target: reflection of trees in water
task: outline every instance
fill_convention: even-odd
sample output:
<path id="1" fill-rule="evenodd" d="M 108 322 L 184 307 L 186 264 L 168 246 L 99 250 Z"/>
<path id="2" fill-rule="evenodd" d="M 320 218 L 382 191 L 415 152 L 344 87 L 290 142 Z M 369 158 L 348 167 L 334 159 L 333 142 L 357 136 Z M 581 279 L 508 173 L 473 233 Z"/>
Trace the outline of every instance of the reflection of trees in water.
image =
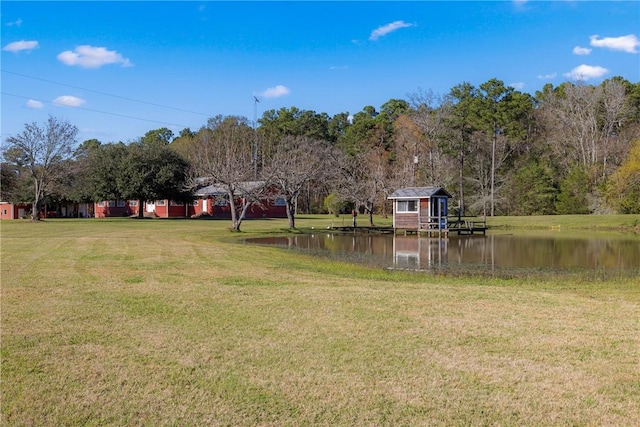
<path id="1" fill-rule="evenodd" d="M 532 272 L 598 271 L 604 269 L 613 272 L 619 271 L 632 274 L 640 272 L 640 238 L 634 237 L 616 239 L 591 235 L 584 238 L 566 238 L 562 236 L 484 235 L 461 236 L 451 235 L 447 238 L 433 238 L 415 236 L 371 235 L 319 233 L 312 235 L 301 235 L 247 240 L 251 242 L 275 245 L 340 260 L 394 268 L 418 270 L 439 270 L 463 273 L 468 272 L 502 272 L 517 274 Z"/>

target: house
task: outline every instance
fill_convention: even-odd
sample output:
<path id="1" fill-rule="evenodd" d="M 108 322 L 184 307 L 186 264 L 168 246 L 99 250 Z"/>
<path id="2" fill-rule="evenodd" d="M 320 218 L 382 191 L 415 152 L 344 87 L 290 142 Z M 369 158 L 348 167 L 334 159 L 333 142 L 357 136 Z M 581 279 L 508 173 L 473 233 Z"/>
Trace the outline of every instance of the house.
<path id="1" fill-rule="evenodd" d="M 123 217 L 137 215 L 138 209 L 137 211 L 138 200 L 119 200 L 115 201 L 101 201 L 95 202 L 94 206 L 95 218 L 114 217 Z"/>
<path id="2" fill-rule="evenodd" d="M 408 230 L 420 232 L 422 231 L 443 230 L 447 230 L 448 199 L 452 198 L 451 194 L 441 187 L 409 187 L 399 189 L 393 192 L 388 199 L 393 201 L 393 225 L 394 229 Z"/>
<path id="3" fill-rule="evenodd" d="M 147 201 L 143 203 L 144 216 L 149 216 L 163 218 L 184 218 L 205 216 L 213 218 L 232 218 L 226 189 L 221 184 L 205 185 L 201 180 L 202 186 L 194 192 L 195 199 L 191 202 L 178 202 L 166 199 L 160 200 Z M 284 199 L 278 196 L 275 187 L 267 188 L 265 196 L 260 202 L 252 204 L 246 212 L 245 218 L 286 218 L 286 205 Z M 95 202 L 95 218 L 109 217 L 138 216 L 138 200 L 120 200 L 118 201 L 105 201 Z M 241 182 L 239 186 L 249 191 L 265 185 L 262 181 Z M 235 201 L 237 206 L 243 206 L 244 200 L 240 191 Z"/>
<path id="4" fill-rule="evenodd" d="M 226 188 L 222 185 L 218 184 L 213 184 L 199 188 L 195 193 L 196 199 L 194 203 L 194 216 L 199 216 L 206 215 L 215 218 L 231 218 L 231 211 Z M 266 189 L 264 197 L 257 203 L 252 204 L 248 209 L 244 218 L 287 218 L 285 198 L 279 196 L 276 188 L 272 186 Z M 238 187 L 243 188 L 248 191 L 252 191 L 266 184 L 262 181 L 252 181 L 240 183 Z M 241 207 L 245 201 L 240 190 L 235 201 L 237 207 Z"/>
<path id="5" fill-rule="evenodd" d="M 31 213 L 32 208 L 32 204 L 20 203 L 16 204 L 8 202 L 0 202 L 0 217 L 2 220 L 13 219 L 20 219 L 25 217 Z"/>

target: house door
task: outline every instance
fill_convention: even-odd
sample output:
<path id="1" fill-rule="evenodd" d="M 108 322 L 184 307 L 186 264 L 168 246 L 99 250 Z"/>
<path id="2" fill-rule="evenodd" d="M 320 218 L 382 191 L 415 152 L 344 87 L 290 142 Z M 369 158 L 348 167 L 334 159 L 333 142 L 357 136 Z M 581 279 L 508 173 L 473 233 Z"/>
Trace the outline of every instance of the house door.
<path id="1" fill-rule="evenodd" d="M 203 198 L 202 201 L 202 213 L 208 213 L 208 200 L 207 198 Z"/>
<path id="2" fill-rule="evenodd" d="M 431 213 L 432 222 L 437 224 L 439 219 L 439 228 L 447 228 L 447 217 L 448 213 L 447 198 L 445 197 L 436 197 L 431 199 Z"/>

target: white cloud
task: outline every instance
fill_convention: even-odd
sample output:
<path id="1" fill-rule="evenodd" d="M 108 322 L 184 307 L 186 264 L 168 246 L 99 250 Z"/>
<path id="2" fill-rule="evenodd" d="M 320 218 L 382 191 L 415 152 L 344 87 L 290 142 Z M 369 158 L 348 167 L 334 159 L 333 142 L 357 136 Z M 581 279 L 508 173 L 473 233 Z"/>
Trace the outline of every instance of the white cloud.
<path id="1" fill-rule="evenodd" d="M 285 86 L 281 85 L 277 85 L 277 86 L 270 88 L 267 89 L 261 93 L 260 94 L 262 97 L 267 98 L 275 98 L 290 94 L 290 89 Z"/>
<path id="2" fill-rule="evenodd" d="M 621 51 L 629 53 L 638 53 L 638 48 L 640 45 L 640 41 L 637 36 L 633 34 L 629 34 L 629 35 L 617 37 L 606 37 L 600 39 L 598 35 L 590 36 L 591 45 L 595 47 L 602 47 L 610 50 Z"/>
<path id="3" fill-rule="evenodd" d="M 67 65 L 73 66 L 76 65 L 85 68 L 98 68 L 104 65 L 113 64 L 120 64 L 123 66 L 132 66 L 132 65 L 129 59 L 125 58 L 119 53 L 115 51 L 110 51 L 103 47 L 96 47 L 88 45 L 82 45 L 77 47 L 74 51 L 65 51 L 59 54 L 57 57 L 60 61 Z"/>
<path id="4" fill-rule="evenodd" d="M 15 26 L 20 27 L 23 21 L 21 20 L 23 19 L 17 19 L 17 20 L 12 22 L 8 22 L 6 25 L 10 27 L 13 26 Z"/>
<path id="5" fill-rule="evenodd" d="M 593 78 L 597 78 L 601 77 L 609 72 L 609 70 L 600 66 L 594 66 L 582 64 L 569 72 L 563 75 L 574 80 L 583 80 L 585 81 Z"/>
<path id="6" fill-rule="evenodd" d="M 575 48 L 574 46 L 573 53 L 576 55 L 589 55 L 592 51 L 592 49 L 578 46 L 576 46 Z"/>
<path id="7" fill-rule="evenodd" d="M 538 79 L 549 80 L 555 79 L 557 77 L 557 73 L 553 72 L 555 73 L 551 73 L 542 75 L 537 75 Z"/>
<path id="8" fill-rule="evenodd" d="M 329 70 L 344 70 L 350 68 L 346 65 L 341 65 L 343 66 L 330 66 Z"/>
<path id="9" fill-rule="evenodd" d="M 31 50 L 37 48 L 39 44 L 37 41 L 29 41 L 21 40 L 21 41 L 9 43 L 2 49 L 5 51 L 18 52 L 24 50 Z"/>
<path id="10" fill-rule="evenodd" d="M 29 99 L 26 104 L 27 107 L 33 109 L 42 109 L 44 105 L 43 104 L 42 102 L 36 100 L 30 99 Z"/>
<path id="11" fill-rule="evenodd" d="M 523 82 L 515 82 L 508 85 L 509 86 L 517 90 L 521 90 L 525 87 L 525 83 Z"/>
<path id="12" fill-rule="evenodd" d="M 415 26 L 414 24 L 410 24 L 405 22 L 401 20 L 396 21 L 380 27 L 374 30 L 370 35 L 369 40 L 374 41 L 378 40 L 379 38 L 384 36 L 390 33 L 402 28 L 406 28 Z"/>
<path id="13" fill-rule="evenodd" d="M 61 106 L 78 107 L 84 104 L 85 100 L 82 99 L 77 97 L 66 95 L 62 96 L 60 96 L 54 99 L 53 103 L 56 105 Z"/>

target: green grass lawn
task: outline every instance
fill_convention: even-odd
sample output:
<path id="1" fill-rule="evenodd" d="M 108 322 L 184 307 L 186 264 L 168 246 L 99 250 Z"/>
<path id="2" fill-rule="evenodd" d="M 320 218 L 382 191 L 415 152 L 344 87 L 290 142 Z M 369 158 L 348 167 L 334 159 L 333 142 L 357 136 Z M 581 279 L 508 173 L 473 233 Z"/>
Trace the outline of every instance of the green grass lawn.
<path id="1" fill-rule="evenodd" d="M 496 279 L 485 277 L 451 277 L 388 271 L 352 265 L 272 248 L 234 244 L 238 237 L 286 232 L 286 220 L 245 221 L 242 233 L 229 233 L 229 221 L 204 220 L 60 219 L 39 222 L 7 221 L 1 223 L 1 424 L 49 426 L 74 425 L 233 425 L 351 425 L 637 425 L 640 413 L 640 278 L 619 278 L 603 281 L 546 278 Z M 533 217 L 530 228 L 552 226 L 632 230 L 640 221 L 640 216 Z M 342 220 L 331 216 L 301 216 L 296 223 L 302 229 L 323 229 Z M 496 218 L 489 222 L 495 227 L 522 227 L 526 219 Z M 389 225 L 391 219 L 376 218 L 377 225 Z"/>

